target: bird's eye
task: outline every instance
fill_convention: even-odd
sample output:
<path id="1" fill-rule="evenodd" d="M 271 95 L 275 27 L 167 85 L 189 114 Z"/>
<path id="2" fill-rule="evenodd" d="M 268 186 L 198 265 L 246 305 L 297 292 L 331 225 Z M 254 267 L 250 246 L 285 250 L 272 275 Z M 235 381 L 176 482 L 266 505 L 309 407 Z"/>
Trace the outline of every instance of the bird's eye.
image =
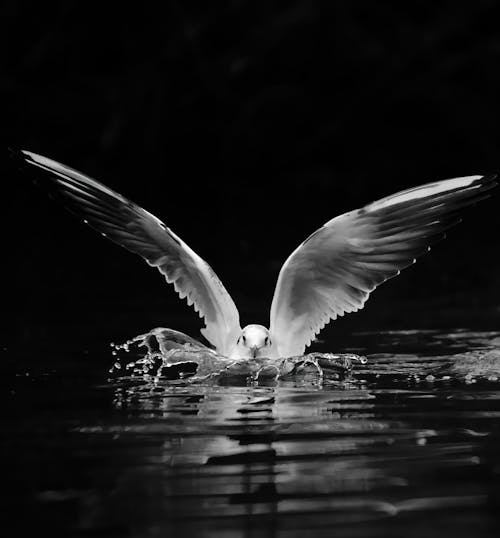
<path id="1" fill-rule="evenodd" d="M 269 337 L 266 337 L 264 343 L 264 345 L 267 345 L 265 346 L 269 345 Z"/>
<path id="2" fill-rule="evenodd" d="M 237 342 L 238 345 L 240 342 L 241 337 L 238 337 Z"/>
<path id="3" fill-rule="evenodd" d="M 246 337 L 244 335 L 242 336 L 243 342 L 245 345 L 246 343 Z"/>

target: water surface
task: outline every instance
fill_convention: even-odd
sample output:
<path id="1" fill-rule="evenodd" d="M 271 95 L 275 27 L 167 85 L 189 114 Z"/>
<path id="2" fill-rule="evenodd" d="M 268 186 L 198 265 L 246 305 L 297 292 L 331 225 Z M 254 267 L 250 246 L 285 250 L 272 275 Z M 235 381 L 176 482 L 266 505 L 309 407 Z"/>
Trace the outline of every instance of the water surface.
<path id="1" fill-rule="evenodd" d="M 109 349 L 103 350 L 102 369 L 64 368 L 52 357 L 25 371 L 9 372 L 2 381 L 9 413 L 4 420 L 4 492 L 11 523 L 18 531 L 45 530 L 66 536 L 129 536 L 145 538 L 173 536 L 383 536 L 499 536 L 500 494 L 500 332 L 456 330 L 446 332 L 417 330 L 356 334 L 342 351 L 367 355 L 368 365 L 357 365 L 351 378 L 320 386 L 314 376 L 250 386 L 241 381 L 191 385 L 163 380 L 153 382 L 150 377 L 106 374 L 113 361 Z"/>

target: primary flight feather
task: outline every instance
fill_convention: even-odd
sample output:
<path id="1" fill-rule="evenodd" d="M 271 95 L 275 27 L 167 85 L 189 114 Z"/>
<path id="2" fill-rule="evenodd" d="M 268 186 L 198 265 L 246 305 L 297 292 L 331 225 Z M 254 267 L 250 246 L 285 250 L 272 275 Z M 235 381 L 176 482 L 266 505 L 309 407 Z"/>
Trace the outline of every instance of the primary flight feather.
<path id="1" fill-rule="evenodd" d="M 442 237 L 444 231 L 459 222 L 459 210 L 486 197 L 485 193 L 496 185 L 495 175 L 476 175 L 439 181 L 403 191 L 332 219 L 307 238 L 289 257 L 281 268 L 272 302 L 269 329 L 261 325 L 249 325 L 241 330 L 238 311 L 232 299 L 210 266 L 160 220 L 126 198 L 80 172 L 55 161 L 28 151 L 20 151 L 19 155 L 26 164 L 42 171 L 42 179 L 56 197 L 60 197 L 67 208 L 109 239 L 144 258 L 149 265 L 157 268 L 174 287 L 181 298 L 185 298 L 206 322 L 202 333 L 220 354 L 236 359 L 262 356 L 272 358 L 300 355 L 325 325 L 339 316 L 362 309 L 372 291 L 383 282 L 395 276 Z"/>

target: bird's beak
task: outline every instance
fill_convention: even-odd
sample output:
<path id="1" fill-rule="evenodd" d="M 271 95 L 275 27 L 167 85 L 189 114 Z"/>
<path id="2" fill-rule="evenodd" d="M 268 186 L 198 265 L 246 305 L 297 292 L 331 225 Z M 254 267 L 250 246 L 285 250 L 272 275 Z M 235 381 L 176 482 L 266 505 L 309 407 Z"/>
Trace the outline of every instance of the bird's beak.
<path id="1" fill-rule="evenodd" d="M 255 358 L 256 358 L 259 348 L 260 350 L 259 346 L 255 345 L 250 348 L 252 353 L 252 357 Z"/>

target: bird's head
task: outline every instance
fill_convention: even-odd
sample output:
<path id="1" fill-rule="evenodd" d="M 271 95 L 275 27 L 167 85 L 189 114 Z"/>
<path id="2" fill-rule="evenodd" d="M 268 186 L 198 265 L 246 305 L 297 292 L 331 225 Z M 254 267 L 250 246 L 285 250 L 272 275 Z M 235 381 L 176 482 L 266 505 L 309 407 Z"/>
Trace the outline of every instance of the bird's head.
<path id="1" fill-rule="evenodd" d="M 268 357 L 272 343 L 270 337 L 268 329 L 261 325 L 252 324 L 245 327 L 238 338 L 236 345 L 236 353 L 241 358 L 245 358 Z"/>

